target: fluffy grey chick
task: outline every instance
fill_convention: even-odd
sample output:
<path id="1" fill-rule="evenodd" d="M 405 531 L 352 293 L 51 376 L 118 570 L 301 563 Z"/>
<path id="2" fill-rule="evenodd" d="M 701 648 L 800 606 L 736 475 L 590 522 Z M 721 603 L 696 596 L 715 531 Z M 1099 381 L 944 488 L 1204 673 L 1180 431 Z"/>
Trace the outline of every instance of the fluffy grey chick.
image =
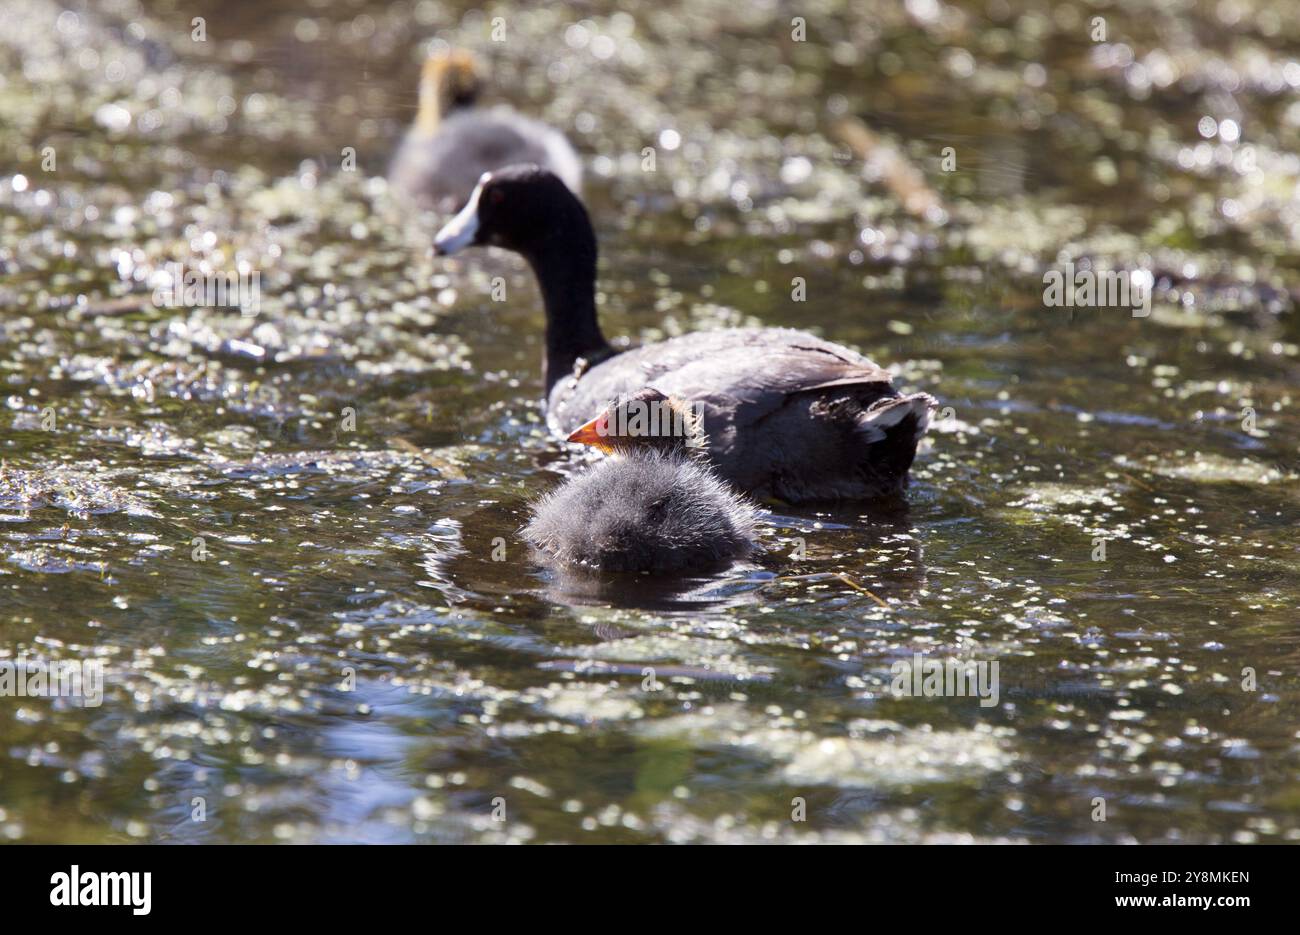
<path id="1" fill-rule="evenodd" d="M 523 535 L 536 549 L 563 563 L 607 571 L 665 574 L 709 570 L 747 555 L 755 549 L 755 508 L 718 478 L 702 458 L 705 447 L 698 420 L 682 403 L 649 388 L 614 401 L 606 411 L 574 432 L 568 440 L 598 446 L 614 456 L 544 497 L 536 506 Z"/>
<path id="2" fill-rule="evenodd" d="M 576 194 L 580 193 L 582 173 L 581 161 L 561 132 L 503 106 L 487 110 L 475 106 L 483 83 L 473 57 L 463 49 L 436 52 L 426 60 L 421 77 L 417 118 L 398 148 L 389 171 L 389 181 L 398 196 L 421 207 L 455 211 L 468 200 L 483 173 L 517 163 L 533 163 L 553 171 Z"/>

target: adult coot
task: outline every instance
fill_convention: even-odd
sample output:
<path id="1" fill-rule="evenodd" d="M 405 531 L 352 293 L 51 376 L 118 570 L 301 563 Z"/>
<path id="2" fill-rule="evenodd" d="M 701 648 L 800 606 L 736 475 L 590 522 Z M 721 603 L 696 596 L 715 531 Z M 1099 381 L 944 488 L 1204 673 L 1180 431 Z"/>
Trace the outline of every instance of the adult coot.
<path id="1" fill-rule="evenodd" d="M 534 164 L 485 173 L 462 210 L 435 237 L 434 254 L 449 255 L 474 245 L 496 246 L 520 253 L 531 266 L 539 283 L 546 314 L 545 384 L 549 419 L 553 430 L 568 434 L 607 399 L 649 385 L 701 407 L 710 460 L 722 477 L 752 495 L 793 502 L 881 497 L 901 491 L 936 402 L 928 393 L 899 394 L 888 372 L 856 352 L 801 331 L 777 328 L 730 329 L 695 333 L 621 352 L 609 346 L 597 323 L 595 292 L 597 245 L 585 207 L 554 174 Z"/>

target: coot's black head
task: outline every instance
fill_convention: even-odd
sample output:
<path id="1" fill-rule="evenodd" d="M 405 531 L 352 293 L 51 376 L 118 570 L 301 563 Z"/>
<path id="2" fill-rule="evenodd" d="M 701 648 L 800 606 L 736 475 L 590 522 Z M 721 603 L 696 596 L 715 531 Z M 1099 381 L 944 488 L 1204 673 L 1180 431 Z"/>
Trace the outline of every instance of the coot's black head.
<path id="1" fill-rule="evenodd" d="M 433 251 L 435 255 L 452 255 L 469 246 L 496 246 L 535 258 L 548 247 L 576 248 L 588 244 L 594 252 L 594 240 L 589 219 L 583 206 L 559 178 L 548 170 L 530 164 L 511 166 L 484 174 L 464 207 L 435 237 Z"/>
<path id="2" fill-rule="evenodd" d="M 605 411 L 576 430 L 568 437 L 569 441 L 595 446 L 607 452 L 625 454 L 650 450 L 681 455 L 702 452 L 705 441 L 699 412 L 682 400 L 668 396 L 653 388 L 648 387 L 613 400 Z"/>

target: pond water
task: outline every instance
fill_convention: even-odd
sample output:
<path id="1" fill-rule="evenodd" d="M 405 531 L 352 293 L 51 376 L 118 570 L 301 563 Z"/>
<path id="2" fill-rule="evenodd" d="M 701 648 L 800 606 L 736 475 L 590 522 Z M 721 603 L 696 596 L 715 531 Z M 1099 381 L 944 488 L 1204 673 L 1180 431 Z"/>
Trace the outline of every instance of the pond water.
<path id="1" fill-rule="evenodd" d="M 1030 1 L 748 3 L 473 5 L 432 0 L 325 4 L 10 0 L 0 29 L 0 323 L 5 407 L 0 416 L 0 662 L 92 661 L 103 666 L 103 699 L 0 698 L 0 840 L 39 842 L 717 842 L 754 841 L 1271 842 L 1300 840 L 1299 424 L 1296 419 L 1300 211 L 1300 8 L 1289 2 L 1098 5 Z M 770 507 L 757 560 L 708 578 L 662 581 L 559 575 L 536 563 L 517 535 L 531 501 L 587 463 L 546 434 L 539 404 L 542 315 L 530 274 L 514 256 L 480 251 L 449 261 L 427 255 L 437 218 L 412 217 L 382 183 L 389 155 L 412 116 L 423 44 L 436 37 L 478 52 L 495 98 L 561 126 L 583 154 L 602 255 L 598 296 L 605 331 L 637 341 L 728 324 L 792 324 L 863 350 L 945 407 L 916 464 L 906 506 Z M 155 305 L 149 283 L 170 263 L 260 274 L 258 313 Z M 1149 311 L 1046 304 L 1043 274 L 1071 265 L 1155 282 Z M 895 694 L 894 673 L 916 657 L 997 664 L 996 699 Z"/>

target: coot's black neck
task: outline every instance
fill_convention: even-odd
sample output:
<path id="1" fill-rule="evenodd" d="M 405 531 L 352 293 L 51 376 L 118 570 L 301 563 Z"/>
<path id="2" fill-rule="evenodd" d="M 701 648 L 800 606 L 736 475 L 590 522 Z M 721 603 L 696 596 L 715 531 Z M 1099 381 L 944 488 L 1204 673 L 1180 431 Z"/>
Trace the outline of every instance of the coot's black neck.
<path id="1" fill-rule="evenodd" d="M 547 398 L 556 383 L 569 375 L 578 359 L 603 356 L 611 350 L 598 325 L 595 301 L 597 251 L 595 235 L 585 209 L 575 200 L 557 218 L 550 234 L 524 254 L 531 266 L 539 283 L 546 314 L 546 356 L 544 364 L 545 391 Z"/>

